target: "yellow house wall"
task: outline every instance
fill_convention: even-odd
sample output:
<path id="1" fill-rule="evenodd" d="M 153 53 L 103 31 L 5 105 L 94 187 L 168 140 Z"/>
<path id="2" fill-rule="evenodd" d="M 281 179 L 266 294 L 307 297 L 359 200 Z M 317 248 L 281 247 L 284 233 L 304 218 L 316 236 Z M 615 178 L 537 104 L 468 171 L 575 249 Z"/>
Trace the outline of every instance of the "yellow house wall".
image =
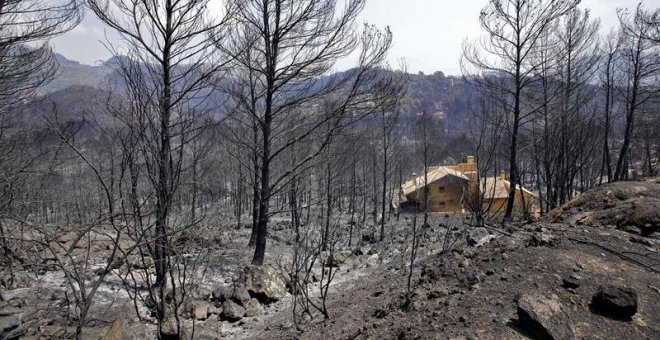
<path id="1" fill-rule="evenodd" d="M 460 212 L 463 208 L 462 202 L 463 194 L 463 186 L 456 184 L 433 183 L 429 185 L 429 212 Z M 409 200 L 417 200 L 420 204 L 420 208 L 423 212 L 425 209 L 424 189 L 421 189 L 417 192 L 413 192 L 407 196 Z M 440 191 L 440 187 L 444 187 L 444 191 Z M 443 207 L 441 201 L 445 203 Z"/>
<path id="2" fill-rule="evenodd" d="M 506 208 L 508 200 L 507 198 L 497 198 L 492 200 L 492 204 L 489 200 L 485 200 L 483 206 L 483 210 L 490 213 L 495 214 L 502 214 L 506 212 Z M 516 194 L 514 202 L 514 213 L 523 213 L 523 201 L 519 191 Z M 534 203 L 535 198 L 529 194 L 525 193 L 524 202 L 527 207 L 527 211 L 532 212 L 532 208 Z"/>

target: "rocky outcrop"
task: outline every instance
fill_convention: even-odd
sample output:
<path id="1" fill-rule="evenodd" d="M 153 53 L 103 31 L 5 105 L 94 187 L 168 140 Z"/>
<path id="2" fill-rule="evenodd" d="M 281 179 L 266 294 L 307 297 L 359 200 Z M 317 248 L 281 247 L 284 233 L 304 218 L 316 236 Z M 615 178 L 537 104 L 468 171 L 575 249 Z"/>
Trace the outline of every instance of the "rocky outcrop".
<path id="1" fill-rule="evenodd" d="M 519 298 L 517 311 L 520 325 L 524 330 L 535 338 L 542 339 L 553 339 L 557 340 L 572 339 L 576 339 L 570 321 L 561 304 L 558 297 L 553 294 L 549 295 L 537 294 L 524 294 Z"/>
<path id="2" fill-rule="evenodd" d="M 269 266 L 248 266 L 244 268 L 242 280 L 245 287 L 251 296 L 256 298 L 261 303 L 267 304 L 282 299 L 286 293 L 286 284 L 284 279 L 280 272 L 274 268 Z"/>

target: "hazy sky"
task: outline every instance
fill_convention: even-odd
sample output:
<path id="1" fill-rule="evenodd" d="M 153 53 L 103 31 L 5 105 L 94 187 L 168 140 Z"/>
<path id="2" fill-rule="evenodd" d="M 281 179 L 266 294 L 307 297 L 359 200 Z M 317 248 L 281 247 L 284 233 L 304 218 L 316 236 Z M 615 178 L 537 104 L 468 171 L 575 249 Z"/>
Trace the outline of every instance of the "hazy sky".
<path id="1" fill-rule="evenodd" d="M 475 38 L 481 34 L 478 19 L 480 10 L 487 4 L 488 0 L 368 0 L 366 8 L 360 21 L 381 26 L 389 25 L 394 35 L 394 45 L 390 53 L 390 60 L 394 67 L 401 58 L 405 58 L 410 72 L 422 71 L 426 73 L 441 71 L 447 74 L 460 74 L 458 62 L 462 43 L 466 37 Z M 94 64 L 109 57 L 109 53 L 102 43 L 107 37 L 115 44 L 121 44 L 116 35 L 105 27 L 88 12 L 82 24 L 72 31 L 55 39 L 52 43 L 56 52 L 60 53 L 71 59 L 87 64 Z M 582 7 L 591 9 L 594 17 L 600 17 L 602 21 L 602 30 L 607 31 L 617 23 L 616 9 L 621 7 L 634 8 L 639 0 L 582 0 Z M 644 0 L 645 8 L 660 8 L 660 0 Z M 338 63 L 337 68 L 348 68 L 352 63 L 348 60 Z"/>

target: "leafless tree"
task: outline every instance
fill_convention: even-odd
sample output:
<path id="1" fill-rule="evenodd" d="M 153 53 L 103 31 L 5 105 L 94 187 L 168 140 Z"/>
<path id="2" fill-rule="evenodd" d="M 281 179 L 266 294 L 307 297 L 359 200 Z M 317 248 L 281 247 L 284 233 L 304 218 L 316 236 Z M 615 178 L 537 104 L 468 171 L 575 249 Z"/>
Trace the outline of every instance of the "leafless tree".
<path id="1" fill-rule="evenodd" d="M 232 0 L 227 3 L 237 11 L 231 22 L 233 30 L 225 44 L 218 44 L 218 48 L 233 59 L 240 73 L 232 77 L 233 87 L 241 89 L 229 92 L 239 111 L 245 112 L 255 120 L 258 132 L 256 140 L 260 145 L 254 147 L 258 152 L 258 167 L 259 195 L 258 220 L 256 232 L 256 246 L 252 264 L 263 265 L 265 253 L 268 222 L 270 215 L 270 200 L 295 175 L 305 170 L 322 152 L 341 129 L 373 111 L 371 86 L 378 77 L 376 67 L 381 64 L 391 43 L 391 33 L 367 26 L 361 36 L 356 33 L 355 21 L 365 5 L 365 0 L 352 0 L 340 9 L 334 0 L 315 1 L 307 0 L 286 1 L 282 0 Z M 280 162 L 281 156 L 294 145 L 308 142 L 312 139 L 316 141 L 309 153 L 297 158 L 296 162 L 276 173 L 272 169 Z M 359 50 L 357 67 L 346 72 L 329 76 L 333 66 L 338 59 L 348 56 Z M 293 134 L 285 122 L 291 119 L 292 114 L 298 121 Z"/>
<path id="2" fill-rule="evenodd" d="M 605 92 L 604 119 L 603 154 L 600 177 L 601 184 L 603 177 L 607 176 L 607 181 L 610 182 L 613 178 L 610 144 L 610 138 L 612 126 L 612 114 L 615 94 L 614 90 L 616 82 L 615 75 L 616 65 L 619 54 L 619 50 L 621 43 L 621 33 L 612 30 L 605 39 L 603 50 L 604 55 L 601 76 L 601 82 Z"/>
<path id="3" fill-rule="evenodd" d="M 539 47 L 539 41 L 547 34 L 555 21 L 580 3 L 574 0 L 503 0 L 492 0 L 482 11 L 480 17 L 481 28 L 487 33 L 480 41 L 465 45 L 461 66 L 465 75 L 477 72 L 498 77 L 503 77 L 506 81 L 488 81 L 494 77 L 483 77 L 479 79 L 482 87 L 506 93 L 501 99 L 500 105 L 504 106 L 510 125 L 507 130 L 510 137 L 509 152 L 509 165 L 511 186 L 504 218 L 511 218 L 515 201 L 516 189 L 520 182 L 518 170 L 518 145 L 519 131 L 531 114 L 529 110 L 525 110 L 524 93 L 536 81 L 534 74 L 540 66 L 534 62 L 533 57 Z"/>
<path id="4" fill-rule="evenodd" d="M 36 89 L 52 80 L 57 70 L 48 42 L 50 38 L 68 31 L 76 26 L 82 17 L 78 2 L 74 0 L 60 1 L 30 0 L 21 1 L 3 0 L 0 3 L 0 151 L 0 167 L 2 174 L 0 180 L 0 220 L 16 216 L 15 206 L 25 184 L 34 176 L 29 175 L 34 170 L 36 161 L 46 158 L 44 151 L 33 154 L 25 149 L 31 137 L 19 124 L 22 106 L 35 95 Z M 4 226 L 0 221 L 0 244 L 3 254 L 3 264 L 9 271 L 13 282 L 13 267 L 14 255 L 5 238 Z"/>
<path id="5" fill-rule="evenodd" d="M 209 0 L 182 1 L 178 0 L 142 1 L 118 0 L 88 0 L 87 5 L 100 20 L 121 35 L 126 45 L 123 51 L 114 50 L 119 65 L 116 69 L 128 89 L 134 93 L 130 100 L 142 102 L 137 110 L 128 110 L 124 119 L 126 125 L 133 124 L 140 139 L 141 152 L 155 199 L 154 245 L 152 252 L 156 267 L 157 307 L 157 317 L 159 321 L 159 335 L 163 335 L 162 324 L 167 310 L 165 300 L 171 253 L 168 237 L 172 232 L 168 224 L 173 198 L 178 188 L 183 167 L 184 146 L 199 134 L 198 116 L 210 108 L 208 86 L 220 73 L 227 61 L 219 57 L 212 44 L 222 39 L 225 22 L 232 12 L 228 6 L 227 16 L 217 19 L 209 14 Z M 121 56 L 122 51 L 127 57 Z"/>
<path id="6" fill-rule="evenodd" d="M 658 45 L 645 38 L 652 29 L 643 19 L 643 12 L 638 5 L 638 9 L 632 17 L 625 11 L 619 11 L 619 18 L 622 28 L 623 40 L 621 48 L 622 63 L 620 71 L 623 75 L 622 83 L 619 87 L 625 103 L 625 125 L 622 145 L 619 152 L 614 175 L 614 180 L 622 180 L 628 178 L 628 172 L 630 161 L 630 147 L 639 114 L 644 110 L 651 99 L 658 94 L 657 77 L 660 70 L 660 55 L 658 51 Z"/>
<path id="7" fill-rule="evenodd" d="M 386 213 L 386 208 L 387 202 L 391 207 L 391 199 L 387 199 L 388 193 L 388 179 L 392 176 L 390 165 L 390 154 L 399 123 L 400 108 L 399 103 L 405 94 L 406 90 L 406 68 L 404 64 L 401 72 L 396 74 L 392 74 L 391 79 L 383 80 L 375 85 L 375 90 L 382 93 L 380 102 L 376 105 L 379 109 L 377 116 L 380 128 L 380 133 L 379 137 L 382 150 L 381 181 L 381 208 L 382 216 L 380 222 L 380 234 L 379 238 L 382 243 L 385 237 Z"/>

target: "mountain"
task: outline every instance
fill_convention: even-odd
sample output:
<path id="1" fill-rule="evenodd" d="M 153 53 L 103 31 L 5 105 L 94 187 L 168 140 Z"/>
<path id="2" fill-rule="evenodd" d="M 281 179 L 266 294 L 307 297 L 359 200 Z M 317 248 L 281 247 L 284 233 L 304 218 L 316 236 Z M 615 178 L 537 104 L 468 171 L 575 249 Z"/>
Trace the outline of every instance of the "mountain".
<path id="1" fill-rule="evenodd" d="M 441 71 L 428 75 L 421 73 L 409 75 L 409 81 L 408 90 L 400 108 L 402 124 L 409 124 L 414 121 L 419 113 L 424 112 L 443 122 L 446 130 L 451 135 L 457 135 L 467 130 L 467 123 L 470 116 L 468 102 L 474 95 L 461 77 L 444 75 Z M 112 68 L 122 57 L 114 57 L 96 66 L 87 65 L 71 60 L 60 54 L 56 54 L 55 58 L 60 67 L 54 81 L 39 89 L 39 93 L 53 101 L 60 103 L 60 111 L 73 116 L 83 105 L 75 105 L 77 101 L 85 102 L 98 97 L 107 97 L 107 85 L 110 80 L 118 80 Z M 213 94 L 221 100 L 226 99 L 220 94 Z M 341 76 L 348 70 L 328 77 Z M 96 105 L 84 105 L 88 110 Z M 68 109 L 70 103 L 71 110 Z"/>
<path id="2" fill-rule="evenodd" d="M 46 119 L 59 122 L 59 123 L 84 121 L 98 123 L 102 125 L 107 125 L 111 119 L 106 115 L 97 113 L 105 111 L 110 93 L 104 90 L 90 86 L 84 85 L 72 85 L 62 89 L 58 90 L 48 94 L 32 102 L 25 108 L 22 117 L 22 123 L 29 126 L 46 126 Z"/>
<path id="3" fill-rule="evenodd" d="M 40 94 L 47 95 L 67 88 L 73 86 L 86 86 L 98 88 L 104 88 L 107 78 L 112 74 L 112 69 L 104 64 L 97 66 L 86 65 L 69 59 L 60 54 L 55 54 L 55 60 L 59 67 L 58 71 L 53 81 L 42 87 L 38 90 Z"/>

